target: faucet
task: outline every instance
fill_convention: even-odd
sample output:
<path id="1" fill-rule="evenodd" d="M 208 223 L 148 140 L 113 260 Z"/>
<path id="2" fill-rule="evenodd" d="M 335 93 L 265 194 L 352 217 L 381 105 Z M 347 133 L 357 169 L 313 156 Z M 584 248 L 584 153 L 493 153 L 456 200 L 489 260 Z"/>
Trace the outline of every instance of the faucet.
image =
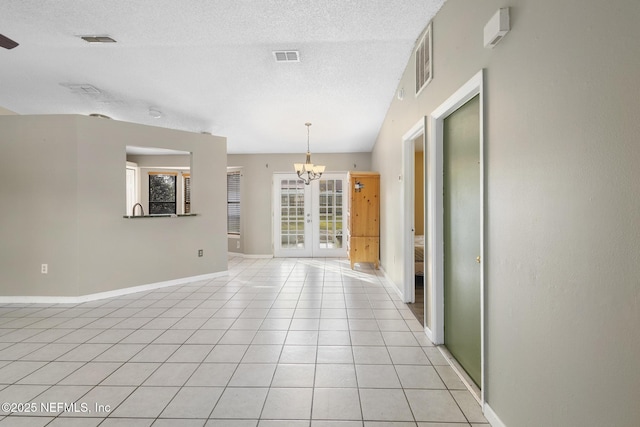
<path id="1" fill-rule="evenodd" d="M 132 216 L 136 217 L 135 213 L 136 207 L 139 206 L 140 206 L 141 212 L 141 216 L 144 216 L 144 209 L 141 203 L 137 203 L 133 206 L 132 211 Z"/>

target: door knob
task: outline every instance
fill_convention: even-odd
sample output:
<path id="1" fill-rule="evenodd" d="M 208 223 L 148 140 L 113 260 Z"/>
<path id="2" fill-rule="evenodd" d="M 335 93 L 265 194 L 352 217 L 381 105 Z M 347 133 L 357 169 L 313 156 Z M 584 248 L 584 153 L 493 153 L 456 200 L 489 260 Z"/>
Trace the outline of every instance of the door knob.
<path id="1" fill-rule="evenodd" d="M 479 255 L 476 259 L 476 262 L 479 263 L 481 262 L 481 259 Z"/>

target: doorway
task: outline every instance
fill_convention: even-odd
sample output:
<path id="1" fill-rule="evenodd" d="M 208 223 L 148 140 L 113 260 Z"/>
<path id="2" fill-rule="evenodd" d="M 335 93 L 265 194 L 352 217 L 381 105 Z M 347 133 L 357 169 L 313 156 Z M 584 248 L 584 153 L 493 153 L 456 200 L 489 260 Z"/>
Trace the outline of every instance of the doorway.
<path id="1" fill-rule="evenodd" d="M 402 232 L 403 238 L 403 300 L 416 315 L 423 325 L 430 339 L 429 326 L 430 321 L 429 306 L 423 303 L 429 299 L 429 282 L 425 276 L 428 266 L 428 258 L 425 244 L 419 240 L 426 234 L 425 195 L 424 180 L 426 169 L 425 133 L 427 117 L 423 117 L 402 137 L 403 163 L 403 172 L 402 176 L 403 184 L 402 200 L 403 214 Z"/>
<path id="2" fill-rule="evenodd" d="M 273 181 L 274 257 L 346 257 L 346 243 L 343 239 L 343 223 L 346 212 L 346 198 L 344 194 L 347 178 L 346 174 L 335 174 L 325 173 L 320 179 L 312 181 L 307 185 L 293 173 L 279 173 L 274 175 Z"/>
<path id="3" fill-rule="evenodd" d="M 483 100 L 483 71 L 480 71 L 431 114 L 430 125 L 430 135 L 427 152 L 429 165 L 428 178 L 428 250 L 432 267 L 428 274 L 432 284 L 431 314 L 432 328 L 432 341 L 436 344 L 444 344 L 453 364 L 467 379 L 468 387 L 484 405 L 485 384 L 484 273 L 484 225 Z M 466 113 L 471 128 L 475 128 L 475 136 L 469 136 L 470 145 L 458 147 L 456 129 L 466 127 L 456 121 Z M 458 204 L 457 196 L 464 196 L 465 204 Z M 473 219 L 462 219 L 464 212 L 470 213 Z M 466 332 L 460 332 L 460 323 L 469 328 Z M 475 153 L 467 159 L 466 149 Z M 460 349 L 460 343 L 473 349 Z M 466 246 L 467 240 L 475 243 Z M 466 312 L 474 314 L 467 318 Z"/>
<path id="4" fill-rule="evenodd" d="M 425 268 L 426 264 L 425 259 L 425 190 L 424 174 L 425 170 L 424 165 L 425 156 L 424 143 L 424 134 L 414 140 L 414 222 L 414 264 L 413 275 L 415 300 L 410 308 L 416 315 L 421 324 L 425 327 L 425 320 L 426 316 L 425 309 Z"/>
<path id="5" fill-rule="evenodd" d="M 424 327 L 428 327 L 429 320 L 424 299 L 428 298 L 425 274 L 427 263 L 425 247 L 425 231 L 426 227 L 425 204 L 425 138 L 426 118 L 423 117 L 408 133 L 403 136 L 403 177 L 404 181 L 403 196 L 404 220 L 403 269 L 404 285 L 403 294 L 405 302 L 418 320 Z"/>

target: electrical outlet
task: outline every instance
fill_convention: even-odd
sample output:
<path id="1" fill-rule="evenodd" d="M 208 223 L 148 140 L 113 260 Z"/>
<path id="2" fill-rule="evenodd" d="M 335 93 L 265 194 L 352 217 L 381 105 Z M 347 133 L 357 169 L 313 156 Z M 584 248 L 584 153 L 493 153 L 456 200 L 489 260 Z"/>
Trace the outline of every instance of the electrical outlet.
<path id="1" fill-rule="evenodd" d="M 41 273 L 44 274 L 48 274 L 48 264 L 42 264 L 41 267 Z"/>
<path id="2" fill-rule="evenodd" d="M 199 249 L 198 252 L 198 257 L 203 257 L 203 249 Z"/>
<path id="3" fill-rule="evenodd" d="M 240 243 L 238 240 L 236 243 L 236 248 L 239 249 L 240 249 Z"/>

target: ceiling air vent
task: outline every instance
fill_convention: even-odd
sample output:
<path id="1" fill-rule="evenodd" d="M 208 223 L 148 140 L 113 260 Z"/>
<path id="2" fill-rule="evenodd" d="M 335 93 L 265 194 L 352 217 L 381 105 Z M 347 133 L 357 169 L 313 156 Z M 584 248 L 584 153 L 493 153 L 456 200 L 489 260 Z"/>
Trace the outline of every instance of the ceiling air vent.
<path id="1" fill-rule="evenodd" d="M 11 39 L 1 34 L 0 35 L 0 46 L 6 49 L 12 49 L 19 45 L 18 43 Z"/>
<path id="2" fill-rule="evenodd" d="M 276 62 L 300 62 L 299 52 L 297 51 L 273 51 L 273 53 Z"/>
<path id="3" fill-rule="evenodd" d="M 108 36 L 80 36 L 82 39 L 89 43 L 116 43 L 116 40 Z"/>
<path id="4" fill-rule="evenodd" d="M 101 91 L 96 87 L 89 84 L 77 84 L 59 83 L 63 86 L 69 89 L 71 92 L 82 95 L 96 96 L 101 94 Z"/>

